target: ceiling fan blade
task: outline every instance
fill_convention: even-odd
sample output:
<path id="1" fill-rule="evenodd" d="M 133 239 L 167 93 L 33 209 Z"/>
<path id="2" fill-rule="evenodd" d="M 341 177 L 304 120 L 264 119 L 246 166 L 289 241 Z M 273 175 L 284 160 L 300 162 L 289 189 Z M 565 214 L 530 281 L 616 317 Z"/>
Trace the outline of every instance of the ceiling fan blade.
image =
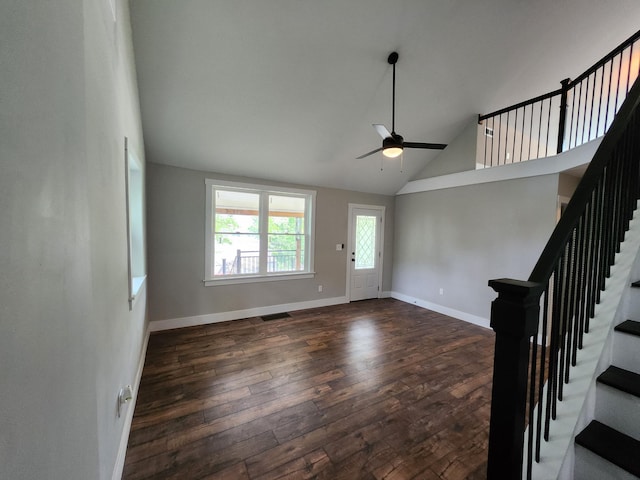
<path id="1" fill-rule="evenodd" d="M 403 144 L 404 147 L 409 148 L 426 149 L 443 150 L 448 145 L 444 144 L 436 143 L 413 142 L 406 142 L 406 140 Z"/>
<path id="2" fill-rule="evenodd" d="M 381 124 L 373 124 L 374 129 L 377 131 L 380 136 L 384 139 L 392 136 L 391 134 L 385 126 Z"/>
<path id="3" fill-rule="evenodd" d="M 383 147 L 379 147 L 381 148 L 378 148 L 365 154 L 358 157 L 355 159 L 361 159 L 371 155 L 380 151 L 384 148 Z"/>

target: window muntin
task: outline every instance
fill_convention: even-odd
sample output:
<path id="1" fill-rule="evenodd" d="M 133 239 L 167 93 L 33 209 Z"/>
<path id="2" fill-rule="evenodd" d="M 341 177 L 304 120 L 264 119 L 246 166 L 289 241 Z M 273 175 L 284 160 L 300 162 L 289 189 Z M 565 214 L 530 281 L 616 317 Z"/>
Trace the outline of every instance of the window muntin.
<path id="1" fill-rule="evenodd" d="M 313 272 L 312 230 L 315 192 L 295 189 L 272 189 L 264 186 L 207 180 L 207 195 L 206 282 L 221 283 L 226 280 L 273 277 L 288 275 L 296 275 Z"/>

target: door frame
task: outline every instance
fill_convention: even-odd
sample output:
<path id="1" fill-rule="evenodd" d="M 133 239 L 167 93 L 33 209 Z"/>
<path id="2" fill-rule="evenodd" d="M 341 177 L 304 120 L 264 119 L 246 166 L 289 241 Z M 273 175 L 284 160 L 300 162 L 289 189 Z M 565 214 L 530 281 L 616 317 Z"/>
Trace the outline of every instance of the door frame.
<path id="1" fill-rule="evenodd" d="M 379 252 L 378 286 L 378 294 L 377 298 L 382 298 L 383 260 L 384 262 L 384 240 L 385 220 L 386 207 L 379 205 L 371 205 L 348 203 L 348 237 L 347 241 L 346 276 L 346 297 L 348 302 L 352 301 L 350 295 L 351 291 L 351 256 L 348 252 L 353 251 L 353 228 L 354 214 L 353 216 L 354 209 L 364 209 L 377 210 L 381 216 Z"/>

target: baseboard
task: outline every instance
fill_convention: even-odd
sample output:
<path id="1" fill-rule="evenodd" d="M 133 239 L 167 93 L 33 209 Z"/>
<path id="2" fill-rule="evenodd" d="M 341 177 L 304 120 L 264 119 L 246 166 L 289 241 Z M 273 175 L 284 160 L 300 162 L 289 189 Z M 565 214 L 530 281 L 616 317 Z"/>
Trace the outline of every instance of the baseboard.
<path id="1" fill-rule="evenodd" d="M 380 294 L 379 298 L 392 298 L 392 292 L 390 291 L 382 291 Z"/>
<path id="2" fill-rule="evenodd" d="M 457 310 L 417 298 L 402 294 L 398 292 L 393 291 L 389 293 L 392 298 L 443 314 L 466 322 L 486 328 L 490 328 L 490 320 L 485 318 Z"/>
<path id="3" fill-rule="evenodd" d="M 129 436 L 130 432 L 142 374 L 146 356 L 147 348 L 151 331 L 150 326 L 147 326 L 144 336 L 138 365 L 133 386 L 132 384 L 133 397 L 126 410 L 126 415 L 124 419 L 124 425 L 121 437 L 115 466 L 113 471 L 112 480 L 121 480 L 123 472 Z"/>
<path id="4" fill-rule="evenodd" d="M 344 296 L 307 301 L 276 305 L 252 308 L 248 309 L 223 312 L 194 316 L 162 320 L 151 321 L 150 326 L 151 332 L 201 325 L 216 323 L 247 318 L 306 309 L 322 307 L 347 303 L 350 301 Z"/>

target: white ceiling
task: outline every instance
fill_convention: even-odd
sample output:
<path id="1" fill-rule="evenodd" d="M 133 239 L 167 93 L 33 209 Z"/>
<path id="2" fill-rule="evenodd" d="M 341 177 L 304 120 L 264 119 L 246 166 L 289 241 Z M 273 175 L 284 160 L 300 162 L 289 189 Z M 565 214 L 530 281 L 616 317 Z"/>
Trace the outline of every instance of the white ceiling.
<path id="1" fill-rule="evenodd" d="M 356 161 L 355 157 L 381 146 L 381 140 L 370 124 L 382 123 L 391 128 L 391 69 L 386 60 L 390 51 L 398 50 L 396 129 L 408 141 L 450 143 L 476 114 L 488 112 L 558 88 L 560 79 L 576 76 L 640 28 L 640 1 L 634 0 L 131 0 L 132 26 L 147 160 L 162 164 L 265 179 L 388 194 L 395 193 L 440 152 L 408 149 L 404 156 L 404 171 L 387 159 L 381 172 L 381 154 Z"/>

